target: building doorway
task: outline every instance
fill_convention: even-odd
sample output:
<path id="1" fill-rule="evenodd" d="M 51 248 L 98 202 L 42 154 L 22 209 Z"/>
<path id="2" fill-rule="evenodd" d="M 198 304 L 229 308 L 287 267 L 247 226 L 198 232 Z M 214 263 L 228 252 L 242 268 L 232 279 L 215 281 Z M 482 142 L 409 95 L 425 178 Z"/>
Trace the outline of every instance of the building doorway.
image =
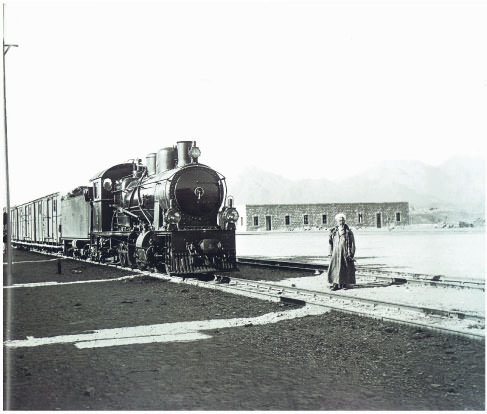
<path id="1" fill-rule="evenodd" d="M 376 216 L 376 218 L 377 228 L 381 228 L 382 226 L 381 213 L 377 213 Z"/>
<path id="2" fill-rule="evenodd" d="M 267 231 L 271 231 L 272 229 L 271 220 L 271 216 L 266 216 L 266 229 Z"/>

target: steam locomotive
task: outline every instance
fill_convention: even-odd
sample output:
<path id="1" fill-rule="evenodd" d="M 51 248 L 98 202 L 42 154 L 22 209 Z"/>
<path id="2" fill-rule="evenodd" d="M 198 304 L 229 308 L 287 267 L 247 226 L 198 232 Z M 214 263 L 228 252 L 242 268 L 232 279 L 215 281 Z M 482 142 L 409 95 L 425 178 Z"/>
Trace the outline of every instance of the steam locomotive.
<path id="1" fill-rule="evenodd" d="M 65 255 L 101 262 L 107 261 L 141 269 L 153 268 L 169 274 L 182 275 L 231 271 L 236 269 L 235 224 L 239 216 L 233 205 L 233 198 L 228 196 L 225 177 L 209 167 L 198 162 L 201 153 L 195 141 L 179 141 L 176 146 L 163 148 L 157 153 L 147 154 L 145 167 L 140 160 L 117 164 L 96 174 L 90 181 L 90 186 L 78 187 L 68 194 L 56 193 L 10 209 L 13 245 L 63 251 Z"/>

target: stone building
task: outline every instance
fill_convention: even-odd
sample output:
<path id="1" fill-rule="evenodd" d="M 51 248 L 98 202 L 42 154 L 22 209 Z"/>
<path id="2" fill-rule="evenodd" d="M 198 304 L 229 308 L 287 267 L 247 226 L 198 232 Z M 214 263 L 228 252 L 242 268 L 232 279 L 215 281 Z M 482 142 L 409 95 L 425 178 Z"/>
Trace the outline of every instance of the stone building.
<path id="1" fill-rule="evenodd" d="M 347 216 L 347 224 L 354 227 L 360 226 L 377 228 L 393 226 L 409 225 L 409 202 L 383 202 L 381 203 L 331 203 L 309 204 L 275 204 L 247 205 L 239 207 L 240 219 L 236 230 L 249 231 L 294 230 L 305 230 L 329 228 L 335 225 L 335 215 L 341 212 Z"/>

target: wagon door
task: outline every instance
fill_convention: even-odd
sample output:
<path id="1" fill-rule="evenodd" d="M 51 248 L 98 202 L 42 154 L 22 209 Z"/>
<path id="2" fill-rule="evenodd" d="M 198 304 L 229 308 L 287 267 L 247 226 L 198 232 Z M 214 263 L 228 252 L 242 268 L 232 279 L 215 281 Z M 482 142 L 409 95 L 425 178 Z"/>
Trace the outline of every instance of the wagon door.
<path id="1" fill-rule="evenodd" d="M 60 196 L 54 196 L 53 201 L 53 233 L 54 241 L 59 244 L 60 239 L 60 235 L 61 213 L 61 209 Z"/>
<path id="2" fill-rule="evenodd" d="M 34 201 L 32 204 L 32 211 L 33 229 L 33 242 L 37 242 L 37 205 Z"/>
<path id="3" fill-rule="evenodd" d="M 33 211 L 32 207 L 33 203 L 29 203 L 27 210 L 28 230 L 28 237 L 29 241 L 33 242 L 34 240 L 34 226 Z"/>
<path id="4" fill-rule="evenodd" d="M 41 242 L 43 242 L 47 241 L 48 227 L 48 221 L 49 217 L 48 208 L 48 204 L 46 199 L 42 200 L 42 233 Z"/>
<path id="5" fill-rule="evenodd" d="M 46 203 L 47 201 L 47 212 L 46 216 L 47 220 L 47 240 L 48 242 L 52 242 L 54 238 L 55 233 L 54 222 L 55 224 L 54 213 L 54 204 L 55 198 L 53 197 L 48 197 Z"/>
<path id="6" fill-rule="evenodd" d="M 24 240 L 25 241 L 27 237 L 28 227 L 28 222 L 27 217 L 28 219 L 27 210 L 27 205 L 23 206 L 21 210 L 22 212 L 22 240 Z"/>
<path id="7" fill-rule="evenodd" d="M 37 224 L 36 235 L 37 239 L 35 240 L 40 243 L 43 239 L 43 228 L 42 209 L 43 211 L 42 205 L 42 201 L 38 201 L 37 204 L 36 215 L 37 213 L 36 226 Z"/>

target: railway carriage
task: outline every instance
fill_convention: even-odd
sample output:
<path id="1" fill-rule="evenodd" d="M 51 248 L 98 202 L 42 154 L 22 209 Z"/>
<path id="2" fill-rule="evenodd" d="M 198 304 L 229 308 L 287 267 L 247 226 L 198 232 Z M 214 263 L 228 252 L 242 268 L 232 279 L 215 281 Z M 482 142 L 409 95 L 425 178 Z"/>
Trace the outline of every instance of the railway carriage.
<path id="1" fill-rule="evenodd" d="M 11 209 L 13 245 L 31 246 L 63 250 L 65 254 L 98 261 L 110 261 L 125 266 L 144 268 L 155 268 L 169 273 L 182 275 L 236 270 L 235 225 L 239 214 L 233 206 L 233 198 L 227 194 L 225 177 L 209 167 L 198 162 L 200 151 L 194 141 L 178 141 L 177 146 L 164 148 L 148 155 L 146 166 L 139 160 L 134 160 L 109 167 L 92 177 L 90 186 L 78 187 L 69 194 L 63 195 L 56 193 Z"/>
<path id="2" fill-rule="evenodd" d="M 55 249 L 59 248 L 60 242 L 61 208 L 61 197 L 60 193 L 54 193 L 14 207 L 10 209 L 10 215 L 12 226 L 12 239 L 17 245 L 26 247 L 31 246 Z"/>

